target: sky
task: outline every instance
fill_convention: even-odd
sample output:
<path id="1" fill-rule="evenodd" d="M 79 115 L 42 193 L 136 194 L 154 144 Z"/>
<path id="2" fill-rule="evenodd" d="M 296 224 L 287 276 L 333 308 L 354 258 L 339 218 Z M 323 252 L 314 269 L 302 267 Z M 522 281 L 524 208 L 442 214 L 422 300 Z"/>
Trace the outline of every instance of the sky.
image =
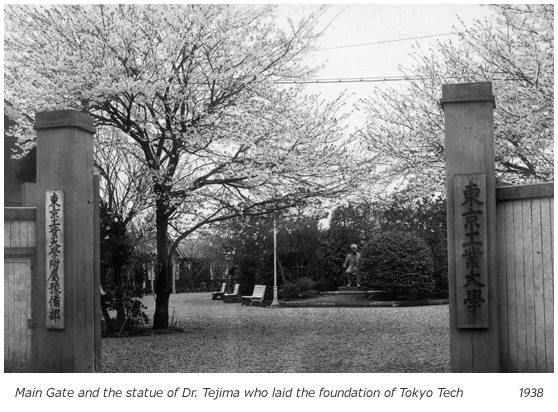
<path id="1" fill-rule="evenodd" d="M 318 24 L 318 30 L 325 29 L 316 51 L 309 56 L 308 61 L 309 65 L 326 65 L 315 78 L 320 79 L 354 79 L 401 76 L 399 65 L 408 66 L 412 64 L 412 60 L 409 56 L 413 45 L 420 44 L 423 49 L 437 41 L 457 40 L 454 27 L 462 29 L 461 18 L 467 27 L 471 27 L 475 19 L 483 20 L 491 16 L 492 12 L 488 6 L 475 4 L 462 4 L 458 5 L 440 4 L 421 5 L 411 4 L 402 5 L 360 4 L 331 4 L 320 18 Z M 333 99 L 345 90 L 353 96 L 348 102 L 353 103 L 359 99 L 369 96 L 374 87 L 399 86 L 396 82 L 365 82 L 314 84 L 307 84 L 307 93 L 320 93 L 324 99 Z M 318 10 L 319 5 L 279 5 L 279 11 L 294 19 L 304 14 Z M 357 114 L 352 116 L 353 127 L 357 127 L 365 120 Z"/>

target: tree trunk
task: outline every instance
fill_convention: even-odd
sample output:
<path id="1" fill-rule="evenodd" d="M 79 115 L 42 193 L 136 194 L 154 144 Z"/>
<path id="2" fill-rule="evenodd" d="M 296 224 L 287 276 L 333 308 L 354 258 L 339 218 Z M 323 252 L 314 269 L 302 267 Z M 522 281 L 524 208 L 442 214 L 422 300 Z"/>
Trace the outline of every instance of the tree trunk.
<path id="1" fill-rule="evenodd" d="M 171 275 L 168 252 L 169 248 L 167 236 L 168 222 L 168 217 L 166 214 L 167 209 L 162 200 L 157 200 L 156 205 L 156 231 L 157 253 L 157 262 L 158 270 L 156 274 L 156 284 L 155 288 L 156 298 L 156 304 L 153 322 L 153 329 L 168 329 L 169 325 L 169 300 L 171 292 Z"/>
<path id="2" fill-rule="evenodd" d="M 122 263 L 117 263 L 114 268 L 115 298 L 115 308 L 117 313 L 117 317 L 118 327 L 122 327 L 124 323 L 125 319 L 125 312 L 123 298 L 122 268 Z"/>

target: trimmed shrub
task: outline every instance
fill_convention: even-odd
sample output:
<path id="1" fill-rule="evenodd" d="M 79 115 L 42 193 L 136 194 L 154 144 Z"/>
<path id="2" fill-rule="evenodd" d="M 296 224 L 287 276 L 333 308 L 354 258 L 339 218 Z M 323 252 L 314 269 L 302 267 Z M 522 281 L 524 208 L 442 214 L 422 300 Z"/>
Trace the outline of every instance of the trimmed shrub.
<path id="1" fill-rule="evenodd" d="M 362 251 L 363 261 L 361 265 L 361 284 L 368 290 L 381 290 L 389 292 L 395 295 L 408 295 L 420 297 L 431 294 L 434 286 L 433 271 L 434 266 L 430 248 L 424 240 L 409 233 L 400 231 L 390 231 L 375 236 L 366 244 Z"/>

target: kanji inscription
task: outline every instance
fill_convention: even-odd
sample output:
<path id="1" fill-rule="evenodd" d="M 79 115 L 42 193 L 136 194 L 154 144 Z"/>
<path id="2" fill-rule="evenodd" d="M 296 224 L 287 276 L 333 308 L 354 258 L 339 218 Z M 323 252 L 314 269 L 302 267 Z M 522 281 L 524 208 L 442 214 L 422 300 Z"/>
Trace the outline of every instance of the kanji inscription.
<path id="1" fill-rule="evenodd" d="M 455 232 L 456 280 L 455 284 L 457 300 L 457 326 L 461 328 L 488 328 L 487 263 L 487 234 L 486 211 L 486 179 L 484 174 L 472 174 L 470 175 L 458 175 L 454 177 Z"/>
<path id="2" fill-rule="evenodd" d="M 64 219 L 64 193 L 61 191 L 46 191 L 45 201 L 46 203 L 46 310 L 46 327 L 50 329 L 64 329 Z"/>

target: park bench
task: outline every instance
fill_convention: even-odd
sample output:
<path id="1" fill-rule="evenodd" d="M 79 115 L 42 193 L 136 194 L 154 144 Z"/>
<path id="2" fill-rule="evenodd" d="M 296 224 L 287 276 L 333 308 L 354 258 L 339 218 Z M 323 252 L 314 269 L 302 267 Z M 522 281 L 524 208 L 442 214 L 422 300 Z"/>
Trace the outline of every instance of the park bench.
<path id="1" fill-rule="evenodd" d="M 264 285 L 255 285 L 254 288 L 253 292 L 251 296 L 242 296 L 242 305 L 252 305 L 253 303 L 257 303 L 262 304 L 266 288 L 266 286 Z"/>
<path id="2" fill-rule="evenodd" d="M 212 300 L 216 300 L 219 298 L 223 299 L 223 295 L 225 294 L 226 290 L 226 283 L 225 281 L 222 285 L 221 290 L 218 292 L 212 292 Z"/>
<path id="3" fill-rule="evenodd" d="M 232 302 L 237 302 L 238 298 L 240 297 L 239 294 L 239 290 L 240 284 L 236 283 L 234 287 L 234 289 L 232 293 L 224 293 L 223 296 L 223 302 L 227 303 Z"/>

